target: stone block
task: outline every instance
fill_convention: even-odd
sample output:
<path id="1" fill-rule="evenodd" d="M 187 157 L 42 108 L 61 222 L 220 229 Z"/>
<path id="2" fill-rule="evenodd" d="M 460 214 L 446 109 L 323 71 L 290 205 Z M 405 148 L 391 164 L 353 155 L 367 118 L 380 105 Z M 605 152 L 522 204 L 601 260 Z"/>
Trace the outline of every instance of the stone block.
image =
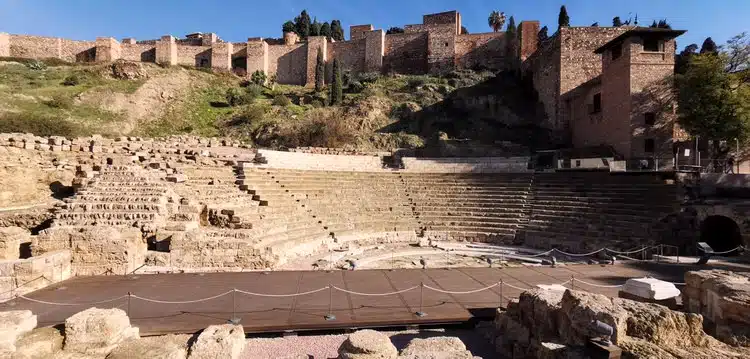
<path id="1" fill-rule="evenodd" d="M 473 359 L 474 357 L 471 352 L 467 350 L 465 345 L 460 339 L 453 337 L 433 337 L 425 339 L 418 338 L 412 339 L 400 353 L 399 358 L 408 359 L 433 358 L 468 359 Z"/>
<path id="2" fill-rule="evenodd" d="M 20 247 L 21 243 L 26 243 L 31 241 L 31 234 L 25 229 L 18 227 L 2 227 L 0 230 L 0 261 L 5 259 L 9 260 L 18 259 L 20 255 Z"/>
<path id="3" fill-rule="evenodd" d="M 94 354 L 107 355 L 118 345 L 125 340 L 139 337 L 138 328 L 131 327 L 129 319 L 125 312 L 120 309 L 106 309 L 90 308 L 65 319 L 65 340 L 64 347 L 66 351 L 88 354 Z"/>
<path id="4" fill-rule="evenodd" d="M 188 345 L 187 344 L 190 339 L 191 335 L 167 335 L 161 336 L 139 338 L 124 341 L 107 356 L 107 359 L 131 359 L 138 358 L 161 359 L 185 359 L 187 356 Z"/>
<path id="5" fill-rule="evenodd" d="M 625 284 L 622 288 L 622 291 L 640 298 L 651 300 L 662 300 L 676 297 L 680 295 L 680 290 L 676 288 L 674 284 L 653 278 L 633 278 L 627 280 Z"/>
<path id="6" fill-rule="evenodd" d="M 17 339 L 23 335 L 33 330 L 37 324 L 37 316 L 32 314 L 32 312 L 28 310 L 21 310 L 19 311 L 12 311 L 0 312 L 0 352 L 15 352 Z"/>
<path id="7" fill-rule="evenodd" d="M 190 349 L 189 359 L 238 359 L 246 345 L 244 330 L 241 325 L 236 325 L 226 324 L 224 325 L 216 325 L 210 326 L 201 332 L 196 341 L 192 345 Z"/>
<path id="8" fill-rule="evenodd" d="M 390 339 L 386 334 L 372 330 L 360 330 L 349 335 L 347 339 L 342 343 L 338 350 L 339 355 L 338 359 L 394 359 L 398 357 L 398 352 L 395 346 L 391 343 Z"/>
<path id="9" fill-rule="evenodd" d="M 62 349 L 63 343 L 63 336 L 58 329 L 51 327 L 44 327 L 35 329 L 18 339 L 16 343 L 16 353 L 20 358 L 37 359 L 49 358 Z"/>
<path id="10" fill-rule="evenodd" d="M 10 36 L 8 33 L 0 32 L 0 57 L 9 57 L 10 55 Z"/>

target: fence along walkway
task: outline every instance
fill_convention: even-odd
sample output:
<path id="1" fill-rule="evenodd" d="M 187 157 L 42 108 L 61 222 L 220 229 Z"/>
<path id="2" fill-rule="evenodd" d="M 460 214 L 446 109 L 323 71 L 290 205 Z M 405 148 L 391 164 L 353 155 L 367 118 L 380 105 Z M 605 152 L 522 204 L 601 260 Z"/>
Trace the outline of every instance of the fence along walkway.
<path id="1" fill-rule="evenodd" d="M 271 332 L 287 330 L 307 330 L 459 322 L 468 320 L 475 316 L 494 315 L 493 309 L 539 284 L 560 284 L 573 288 L 614 296 L 626 279 L 650 275 L 679 283 L 684 269 L 661 271 L 658 264 L 648 264 L 656 270 L 644 270 L 625 264 L 613 266 L 573 265 L 564 267 L 476 268 L 409 270 L 314 271 L 193 274 L 173 274 L 91 277 L 76 278 L 21 297 L 0 306 L 0 310 L 30 309 L 39 316 L 40 325 L 59 324 L 73 314 L 92 306 L 124 309 L 144 335 L 171 333 L 192 333 L 212 324 L 224 323 L 230 320 L 239 321 L 247 332 Z"/>

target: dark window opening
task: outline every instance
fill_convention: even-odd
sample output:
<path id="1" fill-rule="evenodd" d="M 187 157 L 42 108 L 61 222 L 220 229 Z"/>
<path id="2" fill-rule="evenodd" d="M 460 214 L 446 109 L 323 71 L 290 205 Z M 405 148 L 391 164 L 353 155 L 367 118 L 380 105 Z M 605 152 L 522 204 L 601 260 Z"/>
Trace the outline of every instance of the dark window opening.
<path id="1" fill-rule="evenodd" d="M 652 112 L 649 112 L 644 114 L 645 125 L 649 126 L 653 126 L 655 124 L 656 120 L 656 114 Z"/>
<path id="2" fill-rule="evenodd" d="M 611 50 L 612 61 L 613 60 L 615 60 L 622 56 L 622 44 L 616 44 Z"/>
<path id="3" fill-rule="evenodd" d="M 660 52 L 662 51 L 661 47 L 661 43 L 659 40 L 655 39 L 644 39 L 643 44 L 644 51 L 653 52 Z"/>
<path id="4" fill-rule="evenodd" d="M 449 43 L 447 42 L 445 42 L 445 47 L 448 47 L 449 45 Z"/>
<path id="5" fill-rule="evenodd" d="M 601 112 L 601 95 L 602 94 L 598 93 L 593 96 L 593 101 L 591 113 L 597 113 Z"/>
<path id="6" fill-rule="evenodd" d="M 655 143 L 654 139 L 647 139 L 645 140 L 644 151 L 649 153 L 653 153 L 655 149 Z"/>

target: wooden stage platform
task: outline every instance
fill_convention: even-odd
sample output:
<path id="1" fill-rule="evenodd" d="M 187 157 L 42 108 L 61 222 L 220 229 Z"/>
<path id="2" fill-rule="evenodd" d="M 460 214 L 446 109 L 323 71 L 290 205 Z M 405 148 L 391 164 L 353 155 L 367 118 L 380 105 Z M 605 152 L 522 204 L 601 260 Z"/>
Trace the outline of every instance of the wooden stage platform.
<path id="1" fill-rule="evenodd" d="M 649 276 L 680 283 L 688 266 L 647 263 L 619 263 L 615 266 L 589 265 L 573 265 L 561 267 L 466 268 L 414 270 L 300 271 L 187 274 L 80 277 L 72 279 L 29 294 L 23 298 L 0 304 L 0 310 L 28 309 L 37 314 L 40 326 L 59 324 L 73 314 L 93 306 L 104 308 L 116 307 L 128 311 L 132 324 L 140 328 L 142 336 L 169 333 L 193 333 L 210 325 L 224 323 L 235 316 L 249 333 L 294 331 L 457 323 L 479 318 L 492 319 L 498 305 L 518 296 L 522 291 L 513 287 L 531 288 L 538 284 L 558 284 L 574 278 L 575 288 L 613 296 L 617 296 L 617 288 L 594 287 L 579 281 L 603 285 L 619 285 L 629 278 Z M 504 285 L 473 293 L 461 294 L 440 292 L 420 285 L 451 292 L 469 292 L 496 284 L 502 280 Z M 378 294 L 401 291 L 414 286 L 418 288 L 398 294 L 370 296 L 350 292 Z M 325 320 L 330 307 L 335 320 Z M 92 303 L 118 298 L 114 301 L 92 305 Z M 272 296 L 252 295 L 238 291 L 251 292 Z M 57 305 L 43 302 L 65 303 L 75 305 Z M 327 289 L 329 285 L 345 290 Z M 422 316 L 415 315 L 420 309 L 420 296 Z M 313 293 L 294 295 L 321 289 Z M 199 300 L 224 294 L 208 300 Z M 191 303 L 172 302 L 196 301 Z"/>

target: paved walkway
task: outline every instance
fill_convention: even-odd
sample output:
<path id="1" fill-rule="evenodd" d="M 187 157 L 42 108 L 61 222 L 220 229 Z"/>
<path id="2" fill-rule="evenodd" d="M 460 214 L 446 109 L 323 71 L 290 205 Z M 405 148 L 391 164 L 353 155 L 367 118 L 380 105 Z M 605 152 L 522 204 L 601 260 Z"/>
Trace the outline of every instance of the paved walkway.
<path id="1" fill-rule="evenodd" d="M 0 310 L 30 309 L 37 315 L 40 325 L 52 325 L 60 323 L 73 314 L 90 307 L 108 308 L 117 307 L 127 311 L 134 325 L 139 327 L 143 335 L 170 333 L 192 333 L 212 324 L 224 323 L 231 318 L 239 318 L 247 332 L 269 332 L 427 324 L 462 322 L 477 316 L 491 318 L 496 307 L 521 293 L 520 288 L 531 288 L 538 284 L 556 284 L 567 282 L 566 286 L 616 297 L 618 289 L 592 286 L 585 283 L 600 285 L 619 285 L 629 278 L 649 276 L 682 283 L 685 270 L 695 269 L 690 266 L 649 263 L 619 263 L 615 266 L 591 265 L 572 265 L 561 267 L 484 268 L 367 270 L 347 271 L 303 271 L 185 274 L 80 277 L 66 281 L 27 295 L 31 300 L 23 298 L 0 304 Z M 403 291 L 397 294 L 373 296 L 356 293 L 380 294 Z M 326 320 L 324 315 L 329 314 L 329 307 L 336 320 Z M 469 293 L 447 293 L 452 292 L 469 292 L 495 285 L 486 290 Z M 68 303 L 76 305 L 55 305 L 42 302 Z M 414 314 L 420 310 L 427 315 L 420 317 Z M 117 298 L 113 301 L 91 304 Z"/>

